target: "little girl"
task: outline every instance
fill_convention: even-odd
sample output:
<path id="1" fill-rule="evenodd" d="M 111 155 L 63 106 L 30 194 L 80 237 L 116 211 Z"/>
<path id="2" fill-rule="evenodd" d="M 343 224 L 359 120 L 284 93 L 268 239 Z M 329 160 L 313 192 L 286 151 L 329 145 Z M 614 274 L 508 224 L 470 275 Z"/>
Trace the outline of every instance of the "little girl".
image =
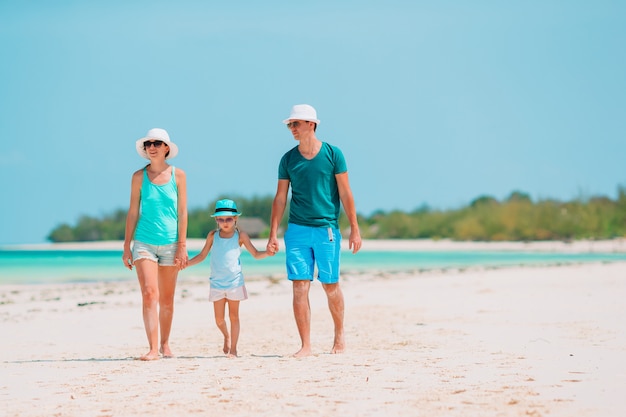
<path id="1" fill-rule="evenodd" d="M 215 218 L 218 228 L 210 232 L 200 253 L 188 261 L 189 267 L 202 262 L 211 251 L 210 264 L 211 269 L 209 301 L 214 302 L 215 323 L 224 336 L 223 352 L 229 357 L 237 357 L 237 344 L 240 331 L 239 312 L 239 302 L 248 298 L 240 261 L 241 245 L 245 246 L 255 259 L 259 259 L 275 255 L 270 252 L 257 250 L 251 241 L 249 235 L 236 227 L 237 219 L 241 214 L 237 209 L 235 202 L 229 199 L 217 200 L 215 212 L 211 217 Z M 225 315 L 226 303 L 228 303 L 230 326 L 230 335 L 226 324 Z"/>

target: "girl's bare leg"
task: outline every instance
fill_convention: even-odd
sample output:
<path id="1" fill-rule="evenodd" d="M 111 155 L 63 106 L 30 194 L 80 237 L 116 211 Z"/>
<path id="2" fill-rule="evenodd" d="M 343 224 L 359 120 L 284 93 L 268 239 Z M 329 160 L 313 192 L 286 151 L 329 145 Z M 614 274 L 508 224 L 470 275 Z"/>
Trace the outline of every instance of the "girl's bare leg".
<path id="1" fill-rule="evenodd" d="M 140 259 L 135 262 L 135 266 L 142 295 L 142 308 L 144 325 L 149 344 L 149 352 L 139 358 L 142 360 L 154 360 L 159 359 L 158 344 L 159 323 L 158 316 L 159 285 L 158 282 L 158 266 L 156 262 L 145 259 Z"/>
<path id="2" fill-rule="evenodd" d="M 237 357 L 237 345 L 240 332 L 239 307 L 240 301 L 236 300 L 228 300 L 229 318 L 230 319 L 231 335 L 230 348 L 227 354 L 230 357 Z"/>
<path id="3" fill-rule="evenodd" d="M 230 348 L 230 338 L 225 318 L 226 299 L 224 298 L 214 302 L 214 308 L 215 322 L 217 326 L 222 333 L 224 337 L 224 341 L 223 350 L 224 354 L 228 355 Z"/>
<path id="4" fill-rule="evenodd" d="M 178 267 L 172 266 L 159 266 L 159 277 L 158 281 L 159 285 L 159 317 L 161 336 L 161 340 L 160 351 L 166 359 L 174 357 L 169 345 L 169 340 L 173 319 L 175 290 L 177 281 Z"/>

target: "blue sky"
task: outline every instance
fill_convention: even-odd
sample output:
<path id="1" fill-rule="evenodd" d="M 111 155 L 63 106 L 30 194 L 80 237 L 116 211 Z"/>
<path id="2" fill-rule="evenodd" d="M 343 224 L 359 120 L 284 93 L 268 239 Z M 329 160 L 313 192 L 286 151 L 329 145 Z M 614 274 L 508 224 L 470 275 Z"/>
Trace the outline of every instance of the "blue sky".
<path id="1" fill-rule="evenodd" d="M 626 185 L 624 158 L 626 151 L 626 2 L 616 1 L 345 1 L 288 2 L 129 1 L 2 1 L 0 5 L 0 160 L 5 196 L 0 206 L 0 244 L 43 243 L 51 230 L 62 223 L 74 224 L 81 215 L 100 216 L 128 206 L 131 173 L 145 164 L 134 149 L 134 142 L 154 126 L 167 129 L 181 151 L 171 162 L 187 171 L 189 208 L 204 207 L 218 195 L 265 196 L 275 192 L 279 156 L 296 144 L 282 122 L 293 104 L 307 103 L 316 107 L 321 121 L 317 136 L 344 149 L 358 212 L 368 215 L 377 210 L 411 210 L 425 204 L 442 209 L 461 207 L 482 194 L 504 199 L 515 189 L 529 193 L 534 200 L 553 198 L 563 200 L 600 195 L 616 198 L 618 185 Z"/>

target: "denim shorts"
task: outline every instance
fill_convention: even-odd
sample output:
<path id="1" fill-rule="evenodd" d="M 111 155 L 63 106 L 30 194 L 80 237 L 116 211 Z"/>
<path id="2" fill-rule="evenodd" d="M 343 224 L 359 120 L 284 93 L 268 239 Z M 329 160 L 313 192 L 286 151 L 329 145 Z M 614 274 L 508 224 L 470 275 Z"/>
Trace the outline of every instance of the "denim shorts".
<path id="1" fill-rule="evenodd" d="M 289 223 L 284 236 L 286 251 L 286 259 L 287 275 L 289 280 L 313 280 L 315 266 L 317 266 L 317 279 L 323 284 L 333 284 L 339 282 L 340 264 L 341 234 L 339 230 L 327 227 L 309 227 Z"/>
<path id="2" fill-rule="evenodd" d="M 164 245 L 153 245 L 145 243 L 139 241 L 135 241 L 133 247 L 132 253 L 133 257 L 133 263 L 141 259 L 147 259 L 153 261 L 162 266 L 175 266 L 175 255 L 179 244 L 175 243 Z"/>

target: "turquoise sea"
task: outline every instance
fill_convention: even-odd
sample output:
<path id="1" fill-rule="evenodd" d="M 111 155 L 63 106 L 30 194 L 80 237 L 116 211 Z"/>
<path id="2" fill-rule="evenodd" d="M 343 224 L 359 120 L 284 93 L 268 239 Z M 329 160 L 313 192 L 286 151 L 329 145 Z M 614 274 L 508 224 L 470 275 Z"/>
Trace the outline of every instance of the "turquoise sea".
<path id="1" fill-rule="evenodd" d="M 473 251 L 362 251 L 355 255 L 347 252 L 342 255 L 341 273 L 388 272 L 485 267 L 556 265 L 596 262 L 626 262 L 626 253 L 568 253 L 513 251 Z M 124 268 L 121 259 L 121 251 L 107 250 L 0 250 L 0 284 L 44 284 L 78 282 L 92 282 L 136 280 L 135 272 Z M 285 276 L 284 251 L 273 257 L 257 260 L 244 250 L 241 257 L 246 279 L 254 279 L 262 277 L 278 277 Z M 208 259 L 201 264 L 184 270 L 179 274 L 179 279 L 201 279 L 209 276 L 209 263 Z M 198 252 L 190 251 L 190 257 Z"/>

